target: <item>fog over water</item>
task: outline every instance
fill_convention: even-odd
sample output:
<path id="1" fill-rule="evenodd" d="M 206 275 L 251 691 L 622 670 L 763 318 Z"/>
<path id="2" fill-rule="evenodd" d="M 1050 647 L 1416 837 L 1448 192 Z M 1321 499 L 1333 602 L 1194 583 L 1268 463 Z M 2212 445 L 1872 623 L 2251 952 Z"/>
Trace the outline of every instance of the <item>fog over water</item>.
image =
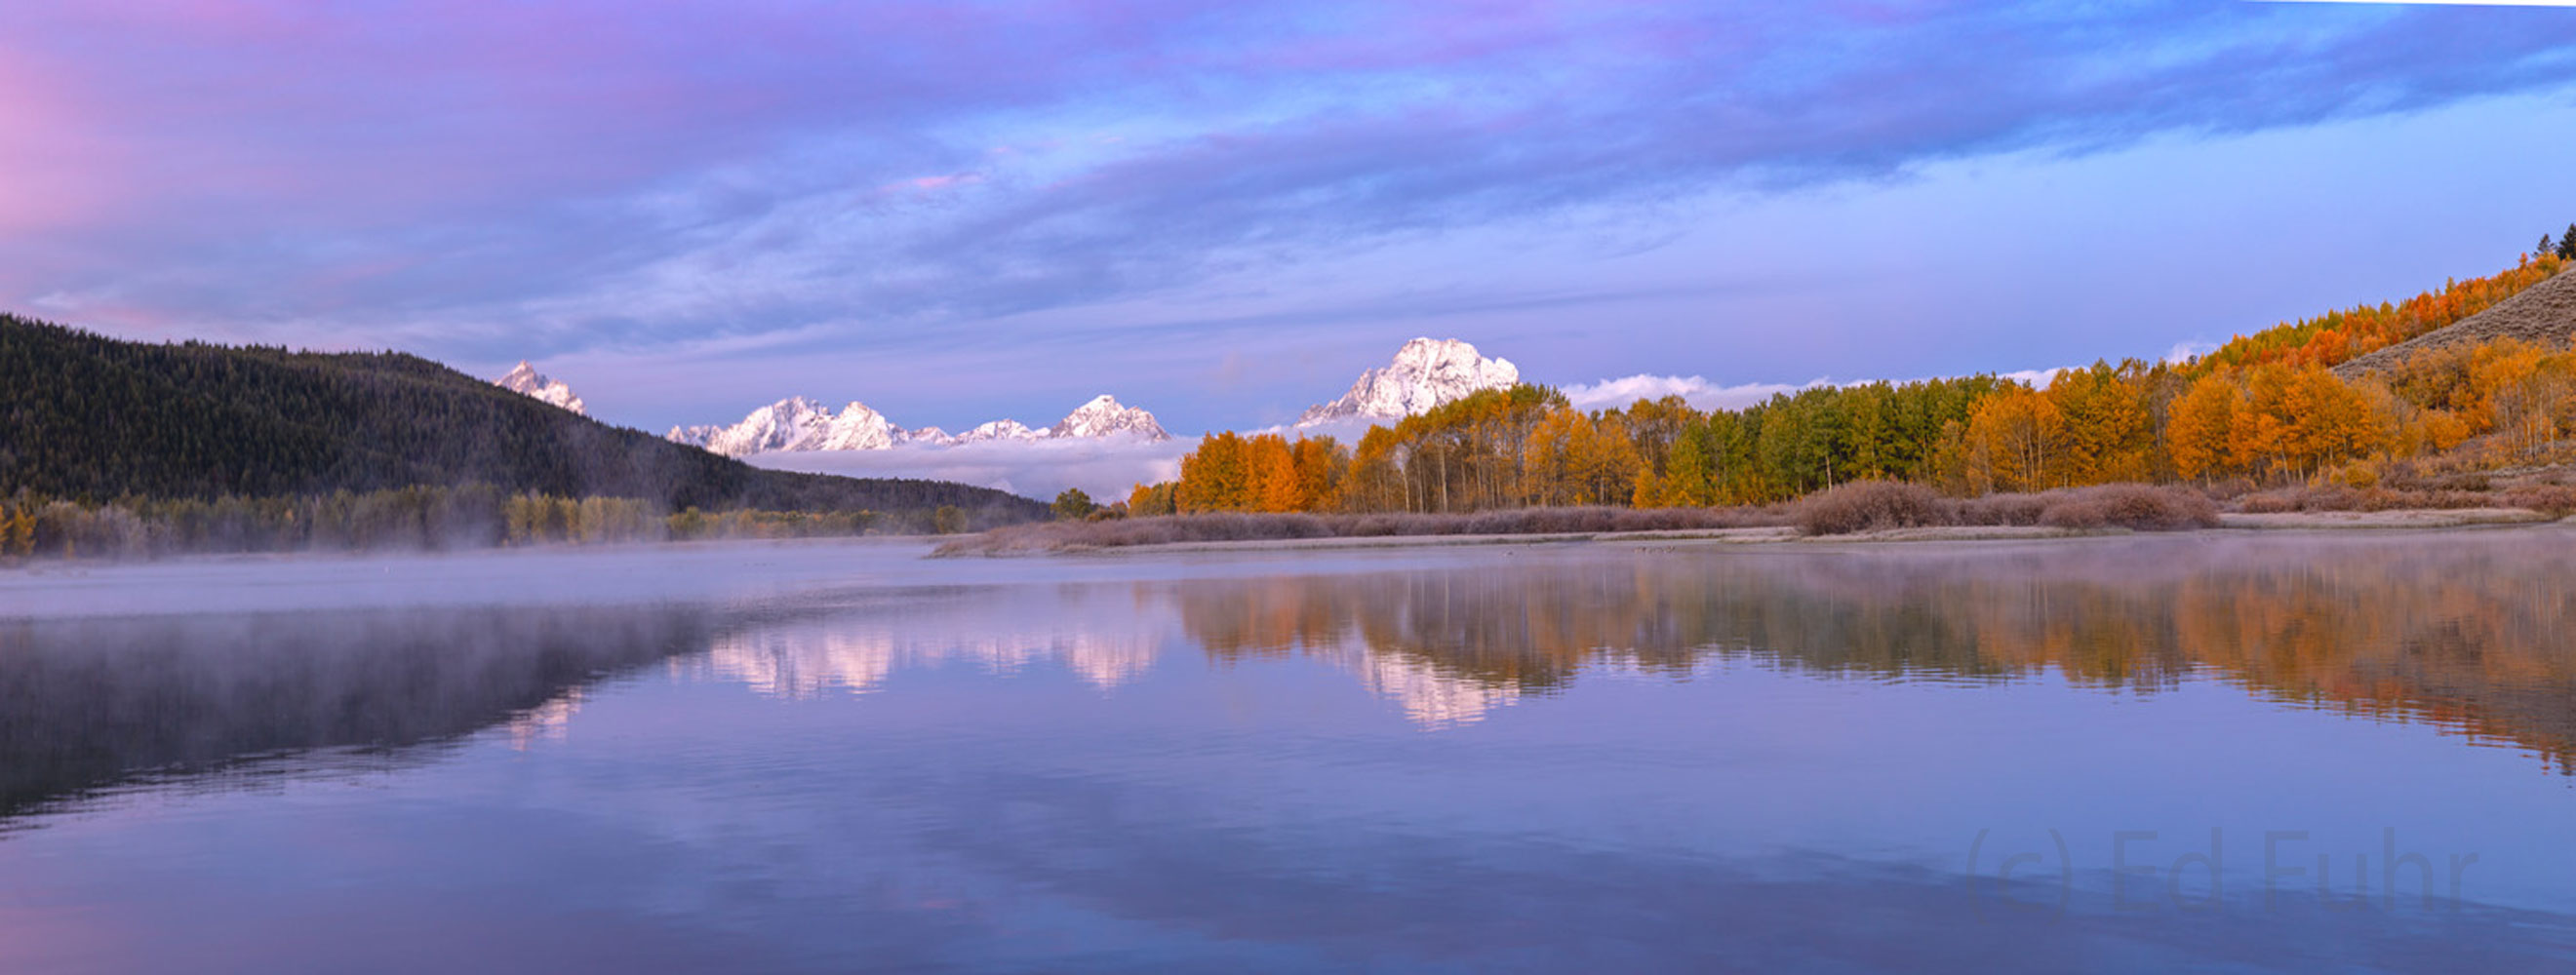
<path id="1" fill-rule="evenodd" d="M 1972 544 L 1757 546 L 1664 542 L 931 560 L 917 542 L 847 541 L 519 551 L 404 559 L 213 559 L 0 571 L 0 971 L 683 970 L 1920 970 L 2563 971 L 2576 956 L 2576 592 L 2576 539 L 2560 528 L 2439 533 L 2229 534 Z"/>

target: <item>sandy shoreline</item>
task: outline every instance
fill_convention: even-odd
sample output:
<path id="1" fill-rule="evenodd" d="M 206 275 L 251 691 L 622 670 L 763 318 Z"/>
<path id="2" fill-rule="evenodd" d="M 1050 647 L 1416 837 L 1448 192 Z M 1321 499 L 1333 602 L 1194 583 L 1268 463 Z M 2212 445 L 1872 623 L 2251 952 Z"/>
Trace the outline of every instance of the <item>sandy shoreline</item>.
<path id="1" fill-rule="evenodd" d="M 1281 551 L 1560 544 L 1595 542 L 1692 542 L 1731 545 L 1833 546 L 1859 543 L 2013 541 L 2151 534 L 2177 535 L 2315 531 L 2481 529 L 2563 523 L 2561 519 L 2526 509 L 2478 508 L 2470 509 L 2403 509 L 2369 512 L 2222 513 L 2220 527 L 2167 533 L 2139 533 L 2124 529 L 2070 529 L 2039 526 L 1936 526 L 1810 537 L 1789 526 L 1694 530 L 1579 533 L 1379 536 L 1179 542 L 1156 544 L 957 554 L 956 558 L 1138 555 L 1195 552 Z"/>

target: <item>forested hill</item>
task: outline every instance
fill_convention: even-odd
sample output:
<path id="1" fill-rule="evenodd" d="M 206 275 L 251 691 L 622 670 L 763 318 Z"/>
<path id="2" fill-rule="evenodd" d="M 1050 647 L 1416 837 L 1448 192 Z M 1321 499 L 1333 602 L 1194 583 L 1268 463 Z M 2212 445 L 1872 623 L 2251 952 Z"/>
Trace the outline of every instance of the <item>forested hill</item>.
<path id="1" fill-rule="evenodd" d="M 1044 504 L 990 489 L 938 481 L 853 478 L 771 471 L 579 416 L 414 356 L 396 353 L 328 354 L 259 347 L 130 342 L 0 313 L 0 496 L 26 491 L 58 496 L 196 498 L 293 495 L 481 482 L 511 492 L 646 499 L 679 508 L 903 512 L 953 505 L 997 521 L 1044 517 Z"/>

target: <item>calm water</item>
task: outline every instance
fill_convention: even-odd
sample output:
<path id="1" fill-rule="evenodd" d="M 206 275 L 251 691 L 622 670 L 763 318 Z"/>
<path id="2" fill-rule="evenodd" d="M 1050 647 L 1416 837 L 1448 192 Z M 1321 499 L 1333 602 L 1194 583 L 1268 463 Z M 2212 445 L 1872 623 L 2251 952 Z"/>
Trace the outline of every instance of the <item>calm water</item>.
<path id="1" fill-rule="evenodd" d="M 0 574 L 0 972 L 175 971 L 2018 971 L 2571 971 L 2576 943 L 2576 535 L 2533 529 L 2474 533 L 2112 539 L 2046 544 L 1767 550 L 1672 544 L 932 562 L 912 546 L 859 543 L 497 555 L 396 561 L 250 560 Z"/>

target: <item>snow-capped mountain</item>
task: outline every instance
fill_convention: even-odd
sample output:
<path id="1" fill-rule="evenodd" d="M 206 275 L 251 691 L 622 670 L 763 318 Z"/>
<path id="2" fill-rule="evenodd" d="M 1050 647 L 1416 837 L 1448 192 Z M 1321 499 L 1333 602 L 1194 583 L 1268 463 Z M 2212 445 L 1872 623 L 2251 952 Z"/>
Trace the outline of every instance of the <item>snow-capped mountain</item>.
<path id="1" fill-rule="evenodd" d="M 567 384 L 537 373 L 528 361 L 522 360 L 516 367 L 504 376 L 494 381 L 496 385 L 531 397 L 577 414 L 587 416 L 585 404 Z"/>
<path id="2" fill-rule="evenodd" d="M 956 442 L 974 442 L 998 440 L 1024 441 L 1037 439 L 1049 435 L 1052 431 L 1034 430 L 1015 420 L 1004 419 L 987 422 L 956 436 Z"/>
<path id="3" fill-rule="evenodd" d="M 1051 428 L 1034 429 L 1009 418 L 983 424 L 954 436 L 934 426 L 905 430 L 874 409 L 853 401 L 834 414 L 820 402 L 804 397 L 793 397 L 754 411 L 731 426 L 674 427 L 667 438 L 728 456 L 787 451 L 881 450 L 909 443 L 938 446 L 987 441 L 1026 441 L 1131 437 L 1157 442 L 1171 439 L 1148 411 L 1121 405 L 1112 397 L 1104 394 L 1084 404 Z"/>
<path id="4" fill-rule="evenodd" d="M 1125 435 L 1157 442 L 1171 439 L 1152 415 L 1143 409 L 1123 406 L 1107 393 L 1094 398 L 1072 412 L 1047 432 L 1054 438 L 1100 438 Z"/>
<path id="5" fill-rule="evenodd" d="M 1388 366 L 1365 371 L 1342 397 L 1307 409 L 1296 425 L 1303 427 L 1348 420 L 1393 420 L 1428 411 L 1483 389 L 1506 388 L 1519 382 L 1519 369 L 1507 359 L 1482 357 L 1474 347 L 1465 341 L 1415 338 L 1400 348 Z"/>
<path id="6" fill-rule="evenodd" d="M 911 434 L 865 404 L 851 401 L 836 414 L 819 401 L 802 396 L 789 398 L 751 412 L 741 422 L 728 426 L 701 426 L 672 429 L 667 439 L 731 456 L 786 450 L 853 450 L 884 449 L 909 440 Z"/>

